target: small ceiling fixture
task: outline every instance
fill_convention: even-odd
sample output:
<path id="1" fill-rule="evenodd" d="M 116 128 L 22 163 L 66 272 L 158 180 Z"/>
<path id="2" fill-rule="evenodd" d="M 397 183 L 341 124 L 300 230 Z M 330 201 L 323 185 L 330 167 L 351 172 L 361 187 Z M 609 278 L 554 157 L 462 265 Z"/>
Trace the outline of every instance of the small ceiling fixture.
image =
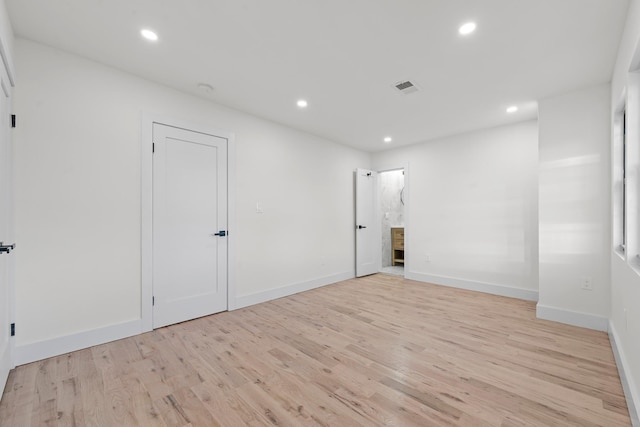
<path id="1" fill-rule="evenodd" d="M 140 32 L 142 36 L 146 39 L 150 41 L 156 41 L 158 40 L 158 36 L 154 31 L 147 29 L 142 29 Z"/>
<path id="2" fill-rule="evenodd" d="M 473 33 L 476 29 L 477 26 L 475 22 L 468 22 L 459 27 L 459 33 L 462 35 L 467 35 Z"/>
<path id="3" fill-rule="evenodd" d="M 388 136 L 383 139 L 384 143 L 386 143 L 387 144 L 392 142 L 392 138 Z"/>
<path id="4" fill-rule="evenodd" d="M 506 112 L 512 114 L 510 113 L 514 113 L 518 111 L 518 107 L 514 105 L 515 106 L 511 106 L 506 109 Z"/>
<path id="5" fill-rule="evenodd" d="M 197 86 L 198 89 L 201 93 L 209 95 L 209 94 L 213 93 L 214 89 L 213 86 L 210 85 L 206 83 L 198 83 Z"/>
<path id="6" fill-rule="evenodd" d="M 297 101 L 297 106 L 300 108 L 306 108 L 308 106 L 308 102 L 306 100 L 302 99 L 301 99 Z"/>

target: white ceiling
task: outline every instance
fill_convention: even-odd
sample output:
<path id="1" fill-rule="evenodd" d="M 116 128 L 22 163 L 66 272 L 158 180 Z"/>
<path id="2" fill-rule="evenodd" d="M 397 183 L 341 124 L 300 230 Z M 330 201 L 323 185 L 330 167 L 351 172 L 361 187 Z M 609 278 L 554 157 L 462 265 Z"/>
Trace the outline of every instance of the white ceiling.
<path id="1" fill-rule="evenodd" d="M 629 0 L 140 0 L 6 0 L 16 35 L 68 51 L 231 107 L 367 151 L 376 151 L 472 130 L 536 118 L 538 99 L 610 80 Z M 421 91 L 410 95 L 399 94 L 392 85 L 406 78 L 418 83 Z M 478 29 L 472 36 L 460 37 L 458 27 L 469 19 L 478 23 Z M 154 44 L 142 39 L 139 32 L 142 27 L 154 29 L 161 39 Z M 210 83 L 216 90 L 209 96 L 198 91 L 197 83 Z M 307 98 L 310 107 L 302 111 L 295 106 L 298 99 Z M 510 116 L 504 110 L 515 103 L 521 109 Z M 386 146 L 381 139 L 389 134 L 395 141 Z"/>

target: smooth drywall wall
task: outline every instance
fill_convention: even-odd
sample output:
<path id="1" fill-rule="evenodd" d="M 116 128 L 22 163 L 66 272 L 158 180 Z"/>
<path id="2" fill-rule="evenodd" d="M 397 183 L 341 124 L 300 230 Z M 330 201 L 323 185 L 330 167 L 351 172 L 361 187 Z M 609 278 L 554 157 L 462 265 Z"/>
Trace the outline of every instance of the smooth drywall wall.
<path id="1" fill-rule="evenodd" d="M 609 120 L 610 86 L 606 84 L 539 101 L 539 227 L 540 239 L 539 244 L 540 286 L 539 307 L 604 319 L 605 331 L 610 301 L 610 265 L 609 260 L 610 238 L 610 190 L 609 186 L 610 156 L 609 148 L 610 130 Z M 582 286 L 590 286 L 592 290 L 585 290 Z"/>
<path id="2" fill-rule="evenodd" d="M 631 0 L 628 9 L 626 22 L 622 37 L 620 41 L 618 53 L 613 73 L 613 77 L 611 82 L 613 103 L 614 107 L 623 94 L 629 71 L 636 70 L 640 67 L 640 56 L 638 56 L 638 51 L 640 47 L 640 0 Z"/>
<path id="3" fill-rule="evenodd" d="M 0 0 L 0 35 L 2 55 L 2 59 L 4 62 L 11 79 L 14 79 L 14 75 L 15 71 L 14 66 L 14 37 L 12 27 L 10 22 L 5 0 Z M 12 81 L 12 85 L 16 82 Z"/>
<path id="4" fill-rule="evenodd" d="M 632 252 L 628 261 L 614 248 L 615 241 L 608 247 L 611 260 L 611 309 L 610 313 L 611 329 L 615 332 L 618 349 L 625 363 L 623 383 L 627 382 L 627 401 L 633 399 L 635 404 L 635 422 L 640 426 L 640 332 L 640 269 L 631 265 L 637 263 Z M 640 70 L 640 0 L 633 0 L 629 8 L 626 25 L 620 45 L 612 82 L 610 119 L 613 124 L 618 108 L 624 106 L 625 94 L 635 98 L 635 111 L 628 110 L 628 127 L 634 130 L 635 138 L 629 139 L 629 143 L 634 145 L 635 152 L 638 152 L 640 121 L 640 114 L 638 110 L 640 95 L 640 79 L 637 74 Z M 635 181 L 631 186 L 640 189 L 640 174 L 637 166 L 640 160 L 636 157 L 629 162 L 636 165 L 634 170 L 629 171 Z M 629 221 L 634 221 L 637 228 L 638 217 L 630 217 Z M 638 201 L 637 193 L 633 195 L 637 207 Z M 640 242 L 636 241 L 633 245 L 637 248 Z M 637 235 L 632 237 L 638 239 Z"/>
<path id="5" fill-rule="evenodd" d="M 20 123 L 15 133 L 16 203 L 16 232 L 20 250 L 17 254 L 17 346 L 140 318 L 141 259 L 141 166 L 140 145 L 142 112 L 148 112 L 234 133 L 237 150 L 236 157 L 236 292 L 239 297 L 354 271 L 354 215 L 353 170 L 370 165 L 370 155 L 274 123 L 250 116 L 54 49 L 22 39 L 16 39 L 16 66 L 19 78 L 14 105 Z M 256 204 L 260 203 L 264 213 L 256 213 Z"/>
<path id="6" fill-rule="evenodd" d="M 428 277 L 430 281 L 439 281 L 444 284 L 450 279 L 533 291 L 537 291 L 537 121 L 528 122 L 469 133 L 373 154 L 373 169 L 386 170 L 407 164 L 408 197 L 407 226 L 405 233 L 406 261 L 405 274 L 410 277 Z"/>

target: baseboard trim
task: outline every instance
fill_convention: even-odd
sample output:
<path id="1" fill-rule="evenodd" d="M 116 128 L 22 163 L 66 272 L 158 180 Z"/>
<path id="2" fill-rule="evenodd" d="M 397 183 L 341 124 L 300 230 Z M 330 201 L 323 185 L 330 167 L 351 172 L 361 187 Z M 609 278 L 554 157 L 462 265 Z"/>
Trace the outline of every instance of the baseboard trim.
<path id="1" fill-rule="evenodd" d="M 639 413 L 640 409 L 640 395 L 633 381 L 629 376 L 630 370 L 628 364 L 627 359 L 623 350 L 619 345 L 620 341 L 619 336 L 612 322 L 609 320 L 609 327 L 608 331 L 616 363 L 623 388 L 629 412 L 633 427 L 640 427 L 640 417 Z"/>
<path id="2" fill-rule="evenodd" d="M 542 305 L 538 302 L 536 309 L 536 317 L 540 319 L 553 321 L 557 322 L 590 329 L 607 332 L 608 330 L 609 319 L 605 317 L 579 312 L 559 308 L 550 306 Z"/>
<path id="3" fill-rule="evenodd" d="M 141 319 L 126 322 L 55 338 L 22 345 L 16 345 L 15 350 L 15 359 L 16 365 L 21 365 L 33 362 L 102 344 L 142 333 L 142 323 Z"/>
<path id="4" fill-rule="evenodd" d="M 102 344 L 140 334 L 144 332 L 141 319 L 117 324 L 42 341 L 15 346 L 15 365 L 22 365 L 33 362 Z M 355 277 L 355 273 L 351 271 L 320 278 L 309 281 L 247 295 L 236 297 L 235 309 L 244 307 L 310 290 Z"/>
<path id="5" fill-rule="evenodd" d="M 538 301 L 538 291 L 513 287 L 502 285 L 473 281 L 442 276 L 411 272 L 405 272 L 405 278 L 418 281 L 480 292 L 531 301 Z"/>
<path id="6" fill-rule="evenodd" d="M 351 279 L 355 277 L 354 271 L 350 271 L 319 278 L 304 282 L 250 294 L 242 295 L 236 297 L 235 309 L 241 308 L 280 298 L 331 284 L 345 280 Z"/>

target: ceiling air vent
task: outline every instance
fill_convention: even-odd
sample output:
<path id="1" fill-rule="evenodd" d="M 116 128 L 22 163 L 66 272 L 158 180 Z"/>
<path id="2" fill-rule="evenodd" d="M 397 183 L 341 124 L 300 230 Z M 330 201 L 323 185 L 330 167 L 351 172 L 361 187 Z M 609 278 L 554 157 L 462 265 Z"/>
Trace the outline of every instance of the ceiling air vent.
<path id="1" fill-rule="evenodd" d="M 414 82 L 407 80 L 406 80 L 398 82 L 394 84 L 394 86 L 398 91 L 406 95 L 409 94 L 414 93 L 418 91 L 418 87 Z"/>

